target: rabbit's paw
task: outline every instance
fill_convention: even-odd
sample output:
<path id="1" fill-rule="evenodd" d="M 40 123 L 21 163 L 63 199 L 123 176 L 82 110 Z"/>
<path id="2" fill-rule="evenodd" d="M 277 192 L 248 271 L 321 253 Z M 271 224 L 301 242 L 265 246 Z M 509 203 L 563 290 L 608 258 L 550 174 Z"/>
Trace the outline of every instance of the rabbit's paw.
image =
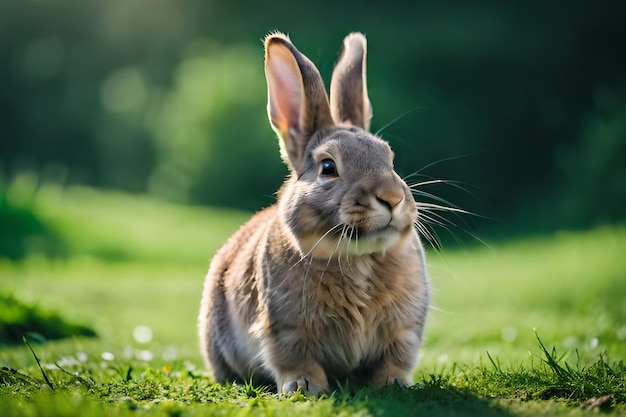
<path id="1" fill-rule="evenodd" d="M 327 390 L 327 387 L 322 385 L 322 383 L 317 383 L 310 379 L 306 377 L 302 377 L 295 379 L 287 380 L 282 384 L 281 391 L 286 393 L 300 391 L 305 394 L 314 396 L 319 394 Z"/>

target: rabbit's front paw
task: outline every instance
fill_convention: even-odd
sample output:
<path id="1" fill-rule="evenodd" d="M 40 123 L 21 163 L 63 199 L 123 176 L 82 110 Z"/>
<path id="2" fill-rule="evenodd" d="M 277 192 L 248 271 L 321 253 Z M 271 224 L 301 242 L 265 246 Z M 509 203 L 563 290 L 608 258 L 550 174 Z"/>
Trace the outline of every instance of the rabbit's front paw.
<path id="1" fill-rule="evenodd" d="M 286 393 L 300 391 L 308 395 L 314 396 L 327 390 L 328 387 L 321 385 L 324 383 L 317 383 L 310 379 L 306 377 L 301 377 L 299 378 L 285 381 L 282 385 L 281 391 Z"/>

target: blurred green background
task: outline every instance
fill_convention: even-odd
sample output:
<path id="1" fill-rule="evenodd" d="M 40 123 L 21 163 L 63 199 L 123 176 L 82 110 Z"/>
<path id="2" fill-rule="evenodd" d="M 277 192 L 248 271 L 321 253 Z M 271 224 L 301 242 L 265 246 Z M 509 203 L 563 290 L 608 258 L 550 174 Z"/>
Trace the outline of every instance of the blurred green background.
<path id="1" fill-rule="evenodd" d="M 415 172 L 432 177 L 459 180 L 470 194 L 451 186 L 427 190 L 481 216 L 466 226 L 480 236 L 509 236 L 565 229 L 580 229 L 623 221 L 626 216 L 626 31 L 624 2 L 418 2 L 320 1 L 301 5 L 281 0 L 269 3 L 184 0 L 83 1 L 79 0 L 7 0 L 0 3 L 0 165 L 4 191 L 24 173 L 35 174 L 34 183 L 76 184 L 148 194 L 160 200 L 193 205 L 204 205 L 253 211 L 270 204 L 287 170 L 279 160 L 276 140 L 266 120 L 262 37 L 274 29 L 289 33 L 297 46 L 316 63 L 328 82 L 343 36 L 351 31 L 363 31 L 369 39 L 368 73 L 370 97 L 374 107 L 373 131 L 379 130 L 396 151 L 398 172 L 405 176 Z M 42 219 L 4 194 L 0 195 L 0 225 L 3 237 L 0 255 L 19 257 L 23 250 L 11 242 L 25 234 L 53 234 Z"/>

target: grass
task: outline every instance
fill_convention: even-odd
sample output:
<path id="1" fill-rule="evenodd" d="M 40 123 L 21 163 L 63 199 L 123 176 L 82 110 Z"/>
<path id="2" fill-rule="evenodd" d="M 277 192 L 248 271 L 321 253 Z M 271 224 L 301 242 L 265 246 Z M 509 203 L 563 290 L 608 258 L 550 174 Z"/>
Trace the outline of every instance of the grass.
<path id="1" fill-rule="evenodd" d="M 64 245 L 66 256 L 51 258 L 34 250 L 23 261 L 0 261 L 3 291 L 42 311 L 57 311 L 69 322 L 87 324 L 98 333 L 98 338 L 77 337 L 31 345 L 41 364 L 41 370 L 26 344 L 0 347 L 0 402 L 3 416 L 46 415 L 58 416 L 143 415 L 149 416 L 226 415 L 290 415 L 398 416 L 402 415 L 473 416 L 596 415 L 599 410 L 626 416 L 626 370 L 621 360 L 626 354 L 626 227 L 607 227 L 579 233 L 565 232 L 496 246 L 429 254 L 430 273 L 435 289 L 435 303 L 427 328 L 420 366 L 415 375 L 416 386 L 406 390 L 396 387 L 341 392 L 318 398 L 305 398 L 300 394 L 279 396 L 250 386 L 224 386 L 213 384 L 204 371 L 199 354 L 195 323 L 202 282 L 210 256 L 229 234 L 236 229 L 247 214 L 165 204 L 142 197 L 77 188 L 62 189 L 50 186 L 12 199 L 36 214 Z"/>
<path id="2" fill-rule="evenodd" d="M 65 357 L 65 362 L 56 366 L 45 364 L 42 373 L 50 382 L 46 384 L 43 380 L 13 369 L 0 369 L 0 382 L 11 388 L 10 396 L 5 392 L 0 393 L 0 398 L 8 402 L 7 415 L 29 415 L 52 411 L 52 415 L 123 415 L 139 412 L 149 415 L 191 415 L 199 413 L 211 415 L 342 415 L 351 416 L 428 414 L 433 415 L 489 415 L 498 416 L 521 415 L 587 415 L 598 411 L 584 408 L 590 398 L 595 398 L 599 409 L 612 410 L 617 414 L 624 411 L 624 368 L 617 369 L 602 361 L 589 368 L 569 371 L 573 378 L 589 383 L 600 381 L 603 389 L 599 391 L 584 392 L 577 383 L 556 373 L 550 366 L 519 370 L 477 367 L 461 372 L 453 371 L 422 377 L 417 385 L 408 389 L 394 386 L 382 389 L 362 389 L 355 392 L 347 391 L 317 398 L 306 398 L 301 394 L 277 395 L 247 385 L 225 386 L 213 384 L 192 365 L 183 361 L 177 361 L 158 367 L 134 360 L 113 361 L 102 364 L 76 358 L 74 363 Z"/>

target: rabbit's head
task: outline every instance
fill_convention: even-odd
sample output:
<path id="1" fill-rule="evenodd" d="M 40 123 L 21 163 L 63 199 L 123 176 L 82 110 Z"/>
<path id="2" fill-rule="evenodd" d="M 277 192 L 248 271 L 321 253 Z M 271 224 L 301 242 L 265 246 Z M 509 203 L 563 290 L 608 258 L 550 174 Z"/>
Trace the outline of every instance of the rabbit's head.
<path id="1" fill-rule="evenodd" d="M 347 36 L 332 76 L 329 101 L 321 76 L 312 62 L 295 48 L 287 36 L 279 33 L 269 35 L 265 41 L 265 70 L 268 87 L 268 113 L 270 121 L 279 138 L 282 157 L 293 173 L 279 192 L 279 213 L 301 251 L 316 258 L 328 258 L 383 253 L 413 232 L 413 225 L 417 219 L 417 211 L 410 189 L 393 169 L 394 154 L 386 142 L 368 132 L 372 111 L 367 93 L 365 64 L 366 58 L 366 40 L 362 34 L 354 33 Z"/>

